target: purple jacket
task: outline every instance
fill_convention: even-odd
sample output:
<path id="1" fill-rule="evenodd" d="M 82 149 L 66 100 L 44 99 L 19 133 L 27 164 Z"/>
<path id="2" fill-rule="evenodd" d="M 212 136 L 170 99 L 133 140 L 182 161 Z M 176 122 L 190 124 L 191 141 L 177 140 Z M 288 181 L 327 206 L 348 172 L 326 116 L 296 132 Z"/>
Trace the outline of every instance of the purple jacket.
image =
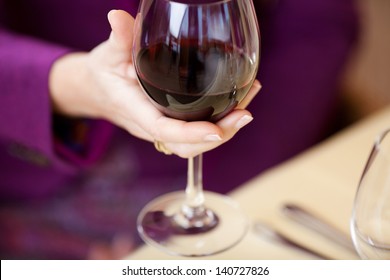
<path id="1" fill-rule="evenodd" d="M 111 9 L 125 9 L 135 16 L 138 0 L 67 0 L 62 1 L 40 0 L 0 0 L 0 197 L 2 201 L 43 197 L 54 194 L 97 162 L 103 160 L 107 149 L 120 134 L 121 141 L 131 146 L 135 176 L 159 179 L 166 176 L 181 177 L 186 173 L 186 161 L 173 156 L 167 157 L 155 151 L 153 145 L 126 134 L 104 121 L 68 120 L 53 117 L 48 90 L 48 75 L 51 65 L 59 56 L 74 50 L 89 50 L 107 38 L 110 32 L 106 14 Z M 290 157 L 322 139 L 328 132 L 335 120 L 337 105 L 337 88 L 339 79 L 350 50 L 356 38 L 357 22 L 353 0 L 298 0 L 254 1 L 258 9 L 262 41 L 262 59 L 258 76 L 264 87 L 249 107 L 256 120 L 238 134 L 232 141 L 205 155 L 204 177 L 205 188 L 222 192 L 232 189 L 265 169 Z M 74 136 L 72 130 L 85 131 L 81 140 Z M 74 146 L 80 141 L 82 149 Z"/>

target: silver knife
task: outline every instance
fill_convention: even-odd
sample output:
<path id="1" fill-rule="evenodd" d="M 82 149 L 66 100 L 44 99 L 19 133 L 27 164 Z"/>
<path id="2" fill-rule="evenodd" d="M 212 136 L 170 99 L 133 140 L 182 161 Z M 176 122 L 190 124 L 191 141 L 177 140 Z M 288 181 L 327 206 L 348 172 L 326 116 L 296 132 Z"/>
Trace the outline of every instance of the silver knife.
<path id="1" fill-rule="evenodd" d="M 323 219 L 311 213 L 307 210 L 297 205 L 288 203 L 283 206 L 282 211 L 287 217 L 316 232 L 338 244 L 351 251 L 356 252 L 351 239 L 338 229 L 333 226 L 327 222 Z"/>

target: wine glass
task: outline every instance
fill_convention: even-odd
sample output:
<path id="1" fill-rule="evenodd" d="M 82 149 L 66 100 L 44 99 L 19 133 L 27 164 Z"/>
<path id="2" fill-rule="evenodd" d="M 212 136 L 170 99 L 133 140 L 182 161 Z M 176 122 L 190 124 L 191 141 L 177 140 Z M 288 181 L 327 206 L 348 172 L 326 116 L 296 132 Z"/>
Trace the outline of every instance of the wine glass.
<path id="1" fill-rule="evenodd" d="M 374 145 L 362 175 L 355 199 L 351 223 L 351 232 L 353 241 L 356 249 L 360 257 L 364 259 L 390 259 L 390 129 L 389 129 L 380 134 Z"/>
<path id="2" fill-rule="evenodd" d="M 216 122 L 232 111 L 246 95 L 253 83 L 258 69 L 260 50 L 259 31 L 252 0 L 225 0 L 221 1 L 199 0 L 141 0 L 136 20 L 133 53 L 133 60 L 140 85 L 157 108 L 167 116 L 186 121 L 207 121 Z M 248 220 L 235 202 L 226 196 L 209 192 L 203 192 L 202 179 L 202 154 L 188 160 L 188 177 L 185 191 L 169 193 L 149 202 L 140 213 L 137 221 L 139 234 L 145 242 L 172 254 L 184 256 L 204 256 L 221 252 L 237 244 L 244 236 L 248 228 Z"/>

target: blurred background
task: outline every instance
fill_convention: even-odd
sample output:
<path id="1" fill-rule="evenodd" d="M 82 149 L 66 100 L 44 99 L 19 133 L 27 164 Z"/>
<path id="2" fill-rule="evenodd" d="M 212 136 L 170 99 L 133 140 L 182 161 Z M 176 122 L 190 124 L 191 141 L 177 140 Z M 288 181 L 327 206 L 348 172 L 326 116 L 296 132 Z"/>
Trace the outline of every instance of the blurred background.
<path id="1" fill-rule="evenodd" d="M 139 181 L 139 185 L 146 185 L 150 187 L 144 192 L 128 192 L 127 181 L 135 175 L 130 172 L 134 159 L 126 156 L 129 154 L 133 155 L 133 149 L 125 153 L 109 154 L 108 158 L 113 162 L 118 162 L 118 165 L 101 165 L 95 170 L 100 176 L 89 176 L 94 179 L 89 181 L 86 191 L 63 203 L 53 200 L 54 209 L 50 203 L 45 207 L 37 207 L 42 211 L 37 213 L 27 212 L 30 216 L 21 210 L 10 213 L 5 211 L 1 213 L 7 222 L 6 226 L 11 230 L 9 234 L 12 238 L 4 239 L 4 232 L 0 227 L 0 234 L 3 234 L 3 243 L 14 250 L 12 241 L 26 239 L 33 249 L 42 249 L 38 246 L 47 246 L 41 250 L 65 256 L 68 252 L 71 257 L 84 254 L 84 246 L 89 244 L 91 240 L 79 239 L 67 236 L 64 230 L 51 231 L 51 220 L 59 220 L 61 224 L 80 225 L 89 231 L 89 223 L 85 223 L 85 219 L 96 227 L 92 229 L 104 233 L 113 231 L 135 220 L 139 210 L 150 197 L 161 192 L 160 184 L 169 185 L 172 181 L 160 182 Z M 390 104 L 390 0 L 356 0 L 359 6 L 360 26 L 359 42 L 350 59 L 341 82 L 341 90 L 343 102 L 342 113 L 342 123 L 339 128 L 359 120 Z M 114 258 L 119 258 L 131 251 L 136 244 L 125 235 L 120 235 L 115 237 L 109 247 L 105 242 L 95 244 L 88 257 L 97 259 Z M 114 177 L 119 188 L 111 193 L 111 181 L 107 180 L 114 173 L 112 169 L 122 176 Z M 18 221 L 24 222 L 25 216 L 29 223 L 25 228 L 19 226 Z M 109 225 L 100 223 L 100 217 L 112 221 Z M 133 207 L 132 211 L 114 212 L 126 207 Z M 151 153 L 156 154 L 151 145 L 146 143 Z M 133 201 L 139 202 L 129 206 L 130 196 Z M 24 228 L 28 234 L 17 236 L 18 231 L 24 234 Z M 37 222 L 36 217 L 42 217 L 41 223 Z M 62 251 L 65 246 L 69 252 Z M 114 200 L 117 208 L 112 207 Z M 18 3 L 15 0 L 6 3 Z M 179 181 L 172 185 L 181 185 Z M 110 219 L 113 215 L 117 219 Z M 209 179 L 207 184 L 212 185 Z M 87 204 L 88 198 L 92 199 Z"/>
<path id="2" fill-rule="evenodd" d="M 357 0 L 359 6 L 361 19 L 361 28 L 360 41 L 356 50 L 348 66 L 343 82 L 342 89 L 348 110 L 347 114 L 350 122 L 355 121 L 389 104 L 390 104 L 390 5 L 390 1 L 386 0 Z"/>

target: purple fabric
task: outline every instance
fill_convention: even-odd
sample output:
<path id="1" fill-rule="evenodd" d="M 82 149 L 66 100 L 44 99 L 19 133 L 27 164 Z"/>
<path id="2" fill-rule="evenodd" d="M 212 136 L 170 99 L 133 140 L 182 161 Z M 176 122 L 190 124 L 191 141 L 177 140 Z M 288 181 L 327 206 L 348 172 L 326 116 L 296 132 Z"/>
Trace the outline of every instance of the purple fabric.
<path id="1" fill-rule="evenodd" d="M 88 175 L 91 180 L 99 174 L 91 172 L 106 160 L 107 149 L 117 143 L 118 130 L 122 142 L 116 148 L 129 146 L 118 151 L 123 157 L 132 159 L 127 184 L 133 195 L 140 191 L 137 203 L 142 204 L 158 193 L 185 186 L 186 161 L 173 156 L 167 157 L 155 151 L 153 145 L 125 134 L 104 121 L 93 121 L 88 130 L 85 151 L 80 154 L 69 148 L 64 141 L 53 133 L 53 127 L 59 128 L 53 118 L 48 89 L 48 75 L 51 65 L 59 56 L 74 50 L 89 50 L 107 38 L 110 32 L 106 15 L 110 9 L 125 9 L 135 16 L 138 0 L 53 1 L 47 0 L 0 0 L 0 201 L 8 206 L 21 200 L 44 203 L 48 208 L 53 199 L 58 199 L 65 191 L 80 189 L 80 179 Z M 357 19 L 353 0 L 288 0 L 262 1 L 254 0 L 259 16 L 262 39 L 262 59 L 258 77 L 264 87 L 249 107 L 255 119 L 249 126 L 244 128 L 233 140 L 204 156 L 204 183 L 206 189 L 222 192 L 226 192 L 268 168 L 294 155 L 319 141 L 328 134 L 335 121 L 338 106 L 337 85 L 344 65 L 357 34 Z M 161 180 L 161 189 L 148 193 L 148 186 L 156 186 Z M 64 208 L 63 214 L 72 207 Z M 136 203 L 129 198 L 129 204 Z"/>

